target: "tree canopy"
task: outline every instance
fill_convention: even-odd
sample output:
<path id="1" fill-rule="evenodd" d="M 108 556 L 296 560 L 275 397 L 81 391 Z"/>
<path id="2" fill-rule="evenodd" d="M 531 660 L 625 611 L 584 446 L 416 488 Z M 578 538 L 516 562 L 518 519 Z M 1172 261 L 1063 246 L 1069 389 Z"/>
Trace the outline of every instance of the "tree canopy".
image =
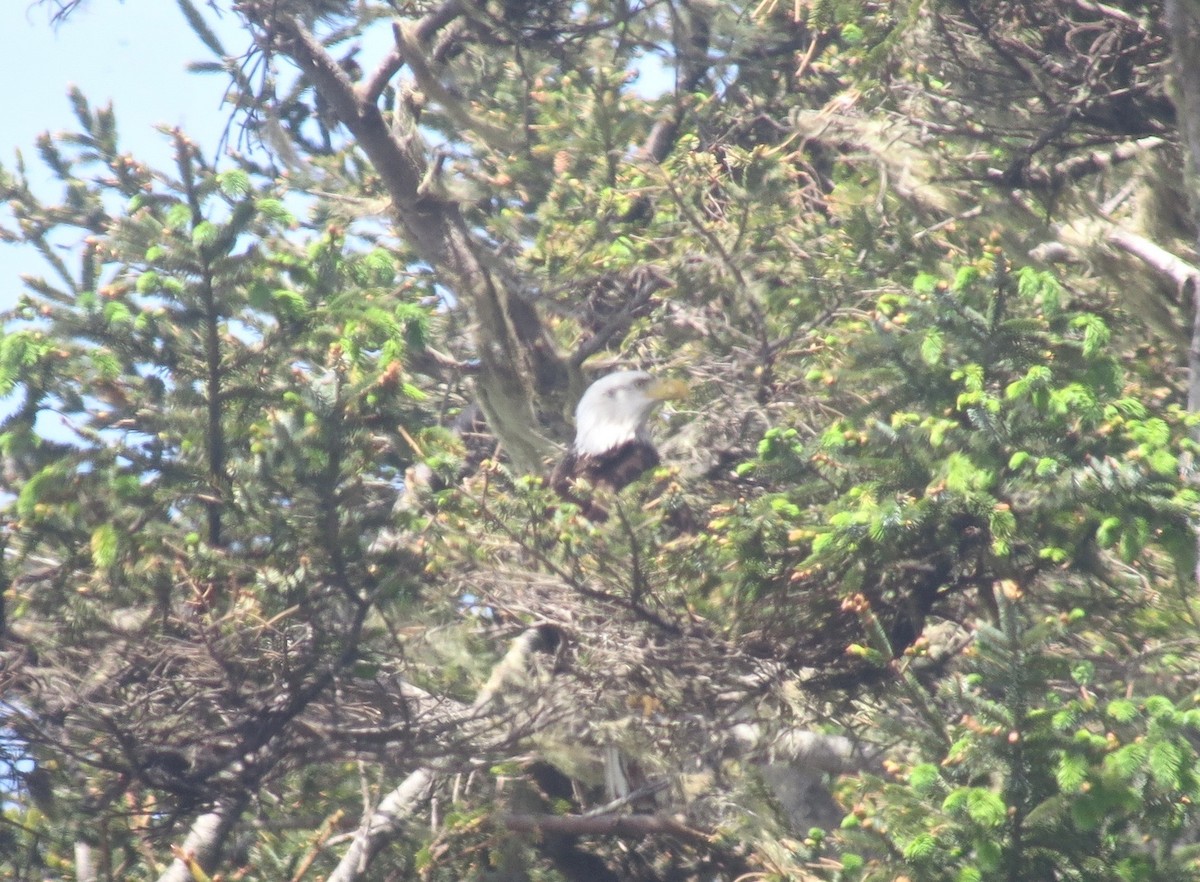
<path id="1" fill-rule="evenodd" d="M 211 55 L 191 65 L 227 97 L 230 124 L 215 156 L 172 129 L 173 165 L 154 169 L 122 148 L 116 109 L 70 92 L 77 124 L 0 166 L 3 241 L 41 252 L 45 274 L 10 280 L 0 342 L 4 515 L 0 538 L 0 867 L 15 880 L 700 880 L 1172 880 L 1200 878 L 1196 418 L 1200 403 L 1196 177 L 1200 170 L 1200 13 L 1191 4 L 1031 0 L 643 0 L 177 1 Z M 612 517 L 599 523 L 545 480 L 572 438 L 572 408 L 593 378 L 627 367 L 687 381 L 690 394 L 653 422 L 664 464 L 604 502 Z M 32 186 L 27 161 L 47 167 L 56 187 Z M 45 4 L 69 28 L 78 0 Z M 220 40 L 217 19 L 237 22 L 240 44 Z"/>

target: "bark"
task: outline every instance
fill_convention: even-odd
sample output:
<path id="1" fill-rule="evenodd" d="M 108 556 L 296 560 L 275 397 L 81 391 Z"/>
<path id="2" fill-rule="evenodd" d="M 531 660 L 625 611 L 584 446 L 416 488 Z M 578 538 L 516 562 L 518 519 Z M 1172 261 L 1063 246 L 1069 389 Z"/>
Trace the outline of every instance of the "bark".
<path id="1" fill-rule="evenodd" d="M 1183 138 L 1190 175 L 1200 179 L 1200 68 L 1194 62 L 1200 49 L 1200 4 L 1195 0 L 1166 0 L 1165 9 L 1167 31 L 1171 34 L 1173 55 L 1172 73 L 1176 79 L 1174 93 L 1179 129 Z M 1194 202 L 1196 197 L 1194 191 L 1191 195 Z"/>
<path id="2" fill-rule="evenodd" d="M 92 846 L 83 840 L 77 840 L 74 847 L 74 854 L 75 876 L 76 882 L 97 882 L 97 875 Z"/>
<path id="3" fill-rule="evenodd" d="M 1200 3 L 1195 0 L 1167 0 L 1165 5 L 1166 29 L 1172 40 L 1172 72 L 1174 76 L 1174 97 L 1178 123 L 1186 154 L 1187 170 L 1185 174 L 1193 216 L 1200 216 L 1200 201 L 1195 188 L 1200 178 L 1200 67 L 1194 62 L 1200 55 Z M 1193 324 L 1187 359 L 1188 375 L 1187 407 L 1191 413 L 1200 409 L 1200 287 L 1192 283 Z M 1196 580 L 1200 584 L 1200 535 L 1197 537 L 1198 548 Z"/>
<path id="4" fill-rule="evenodd" d="M 640 155 L 656 164 L 663 162 L 674 148 L 686 111 L 686 97 L 700 86 L 709 70 L 710 26 L 708 10 L 697 9 L 684 5 L 675 18 L 675 45 L 679 63 L 677 82 L 677 100 L 674 108 L 655 123 L 641 148 Z"/>
<path id="5" fill-rule="evenodd" d="M 1200 180 L 1200 68 L 1194 62 L 1200 52 L 1200 4 L 1195 0 L 1167 0 L 1165 7 L 1167 30 L 1172 36 L 1174 91 L 1178 122 L 1186 154 L 1189 199 L 1194 213 L 1200 210 L 1200 200 L 1196 193 L 1196 182 Z M 1193 285 L 1193 308 L 1196 314 L 1188 356 L 1188 409 L 1193 412 L 1200 408 L 1200 299 L 1200 290 Z"/>

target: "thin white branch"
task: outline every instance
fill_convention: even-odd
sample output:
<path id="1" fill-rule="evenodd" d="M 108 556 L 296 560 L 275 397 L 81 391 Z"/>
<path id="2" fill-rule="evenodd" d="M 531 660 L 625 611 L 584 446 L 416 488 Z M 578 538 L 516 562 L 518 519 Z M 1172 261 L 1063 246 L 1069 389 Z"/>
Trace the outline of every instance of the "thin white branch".
<path id="1" fill-rule="evenodd" d="M 428 768 L 420 768 L 409 774 L 402 783 L 387 795 L 366 819 L 327 882 L 354 882 L 362 877 L 374 856 L 399 830 L 404 823 L 427 798 L 434 784 L 434 772 Z"/>
<path id="2" fill-rule="evenodd" d="M 432 767 L 426 766 L 413 771 L 370 812 L 365 816 L 361 826 L 327 882 L 356 882 L 364 876 L 373 858 L 400 830 L 402 826 L 430 796 L 436 782 L 436 774 Z M 488 680 L 480 689 L 471 709 L 462 708 L 463 717 L 484 726 L 493 725 L 486 720 L 483 712 L 505 685 L 520 677 L 519 668 L 528 665 L 533 651 L 549 648 L 547 631 L 543 628 L 535 627 L 526 630 L 515 639 L 503 659 L 497 664 Z"/>
<path id="3" fill-rule="evenodd" d="M 96 882 L 97 878 L 95 861 L 91 844 L 80 839 L 75 842 L 74 848 L 75 882 Z"/>
<path id="4" fill-rule="evenodd" d="M 231 829 L 241 814 L 245 804 L 244 800 L 234 800 L 216 805 L 213 810 L 201 815 L 195 819 L 182 846 L 173 849 L 176 856 L 165 872 L 158 878 L 158 882 L 194 882 L 193 866 L 205 873 L 210 873 L 216 865 L 222 847 Z"/>
<path id="5" fill-rule="evenodd" d="M 1181 295 L 1200 290 L 1200 269 L 1178 257 L 1150 240 L 1120 227 L 1114 227 L 1107 235 L 1108 241 L 1122 250 L 1137 257 L 1161 275 L 1169 279 L 1175 284 Z"/>

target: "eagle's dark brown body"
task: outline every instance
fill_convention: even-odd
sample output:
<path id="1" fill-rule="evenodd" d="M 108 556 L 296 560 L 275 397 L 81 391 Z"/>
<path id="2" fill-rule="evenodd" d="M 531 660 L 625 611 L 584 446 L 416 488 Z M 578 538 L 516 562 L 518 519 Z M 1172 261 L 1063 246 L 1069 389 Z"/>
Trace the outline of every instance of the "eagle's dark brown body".
<path id="1" fill-rule="evenodd" d="M 602 454 L 580 454 L 570 451 L 558 465 L 551 478 L 551 487 L 565 499 L 579 506 L 584 516 L 594 521 L 605 521 L 608 516 L 607 510 L 593 499 L 593 489 L 603 488 L 613 492 L 619 491 L 634 481 L 645 472 L 658 466 L 661 461 L 657 451 L 650 443 L 634 439 Z M 579 486 L 584 481 L 588 487 Z"/>

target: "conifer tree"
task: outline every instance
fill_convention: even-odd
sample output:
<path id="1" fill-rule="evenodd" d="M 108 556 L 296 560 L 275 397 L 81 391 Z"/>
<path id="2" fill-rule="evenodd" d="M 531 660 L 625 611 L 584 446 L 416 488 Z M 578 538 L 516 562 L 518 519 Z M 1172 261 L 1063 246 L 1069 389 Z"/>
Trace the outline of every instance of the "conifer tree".
<path id="1" fill-rule="evenodd" d="M 4 239 L 42 254 L 45 274 L 25 280 L 0 334 L 1 451 L 7 496 L 0 619 L 0 866 L 16 879 L 729 879 L 1177 879 L 1197 876 L 1194 415 L 1189 411 L 1190 241 L 1177 121 L 1164 76 L 1169 36 L 1157 5 L 1026 0 L 931 2 L 243 2 L 177 5 L 212 56 L 193 65 L 230 98 L 229 141 L 213 156 L 173 130 L 174 164 L 152 169 L 122 150 L 115 112 L 72 92 L 78 130 L 37 142 L 55 188 L 32 187 L 23 155 L 0 169 Z M 665 464 L 611 499 L 612 518 L 595 524 L 541 480 L 572 435 L 570 412 L 588 380 L 620 366 L 689 377 L 691 396 L 652 424 Z M 224 45 L 210 23 L 220 13 L 239 23 L 242 45 Z"/>

